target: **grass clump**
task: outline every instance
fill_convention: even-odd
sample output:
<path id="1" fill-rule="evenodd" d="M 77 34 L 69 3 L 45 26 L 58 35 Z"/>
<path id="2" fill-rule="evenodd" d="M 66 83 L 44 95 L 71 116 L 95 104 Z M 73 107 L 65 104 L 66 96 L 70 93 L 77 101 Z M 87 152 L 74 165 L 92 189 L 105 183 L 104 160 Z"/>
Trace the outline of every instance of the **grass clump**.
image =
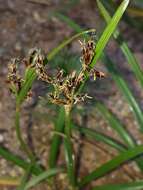
<path id="1" fill-rule="evenodd" d="M 143 153 L 143 146 L 137 146 L 132 140 L 126 131 L 120 129 L 120 123 L 117 129 L 114 125 L 119 122 L 101 105 L 97 104 L 99 108 L 110 120 L 114 129 L 116 129 L 127 145 L 125 146 L 112 138 L 96 131 L 87 128 L 76 126 L 72 121 L 72 109 L 76 104 L 92 98 L 86 93 L 84 93 L 83 88 L 89 78 L 93 77 L 95 81 L 97 77 L 101 78 L 105 77 L 105 74 L 95 69 L 95 65 L 101 56 L 109 64 L 108 57 L 104 55 L 103 51 L 116 28 L 121 18 L 127 7 L 129 2 L 128 0 L 124 0 L 119 7 L 113 16 L 108 19 L 108 24 L 96 44 L 94 40 L 86 35 L 90 32 L 94 33 L 96 30 L 81 31 L 81 28 L 76 25 L 70 25 L 75 26 L 79 33 L 75 35 L 63 42 L 49 53 L 48 56 L 43 53 L 42 50 L 35 48 L 30 51 L 27 57 L 22 60 L 15 59 L 9 64 L 8 81 L 11 92 L 15 95 L 16 99 L 15 125 L 18 141 L 27 158 L 27 162 L 14 155 L 8 156 L 12 154 L 5 149 L 0 149 L 0 154 L 6 159 L 23 168 L 24 168 L 24 176 L 18 182 L 18 189 L 22 190 L 26 190 L 38 184 L 42 181 L 48 183 L 51 189 L 54 189 L 55 185 L 54 181 L 57 174 L 64 174 L 68 179 L 68 185 L 67 189 L 86 189 L 86 186 L 94 180 L 96 180 L 104 176 L 127 161 L 137 157 Z M 31 91 L 33 83 L 36 78 L 39 80 L 43 81 L 47 84 L 48 92 L 48 99 L 50 103 L 60 106 L 59 113 L 55 127 L 55 130 L 50 147 L 49 158 L 49 166 L 46 168 L 40 167 L 30 148 L 24 140 L 20 125 L 21 109 L 23 102 L 27 99 L 31 97 L 32 93 Z M 103 142 L 117 149 L 120 153 L 115 157 L 83 177 L 76 174 L 75 170 L 76 162 L 73 148 L 72 135 L 74 131 L 78 131 L 83 134 L 89 139 L 95 139 Z M 79 59 L 80 65 L 79 69 L 69 71 L 62 68 L 53 71 L 48 67 L 46 67 L 53 57 L 69 43 L 82 35 L 85 35 L 85 40 L 83 42 L 79 41 L 81 46 L 81 56 Z M 62 140 L 64 145 L 65 165 L 60 166 L 57 164 L 58 154 Z M 124 189 L 134 186 L 136 188 L 142 188 L 142 183 L 136 182 L 132 184 L 122 184 Z M 19 73 L 18 68 L 21 63 L 25 64 L 25 71 L 22 77 Z M 115 78 L 119 86 L 124 84 L 117 74 Z M 107 185 L 102 187 L 95 187 L 95 189 L 109 189 Z M 137 162 L 140 168 L 142 168 L 141 159 L 138 159 Z M 114 71 L 111 62 L 108 70 Z M 122 186 L 116 185 L 118 189 Z M 31 176 L 36 175 L 38 176 Z"/>

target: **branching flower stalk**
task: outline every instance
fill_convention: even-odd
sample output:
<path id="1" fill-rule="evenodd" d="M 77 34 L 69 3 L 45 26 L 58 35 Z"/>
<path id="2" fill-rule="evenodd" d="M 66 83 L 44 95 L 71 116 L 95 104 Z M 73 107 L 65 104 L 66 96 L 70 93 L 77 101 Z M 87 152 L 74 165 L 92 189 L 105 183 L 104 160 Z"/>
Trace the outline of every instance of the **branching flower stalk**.
<path id="1" fill-rule="evenodd" d="M 33 163 L 35 159 L 30 149 L 24 141 L 21 133 L 20 126 L 20 111 L 21 105 L 25 96 L 25 94 L 28 99 L 31 95 L 31 90 L 28 88 L 26 92 L 22 91 L 25 86 L 25 82 L 31 75 L 30 71 L 35 72 L 38 77 L 38 79 L 43 81 L 47 83 L 52 87 L 52 91 L 48 94 L 49 100 L 52 103 L 64 107 L 65 113 L 65 127 L 64 132 L 66 137 L 64 138 L 65 154 L 67 165 L 67 169 L 68 175 L 72 189 L 76 189 L 77 182 L 75 174 L 74 161 L 74 157 L 72 149 L 70 116 L 73 106 L 78 103 L 83 101 L 88 98 L 92 98 L 86 94 L 82 94 L 80 91 L 82 84 L 87 80 L 87 76 L 93 76 L 94 80 L 98 77 L 104 77 L 104 73 L 98 71 L 94 69 L 91 69 L 90 65 L 94 56 L 95 44 L 96 43 L 92 40 L 81 42 L 80 40 L 82 54 L 80 59 L 81 63 L 81 68 L 79 72 L 74 70 L 70 72 L 72 73 L 67 74 L 62 70 L 57 71 L 57 73 L 53 76 L 46 70 L 45 65 L 45 61 L 46 57 L 40 49 L 32 49 L 29 54 L 28 58 L 22 60 L 14 59 L 9 65 L 8 81 L 10 85 L 10 90 L 15 94 L 16 98 L 16 114 L 15 121 L 17 137 L 23 150 L 31 161 Z M 18 69 L 18 65 L 25 62 L 26 68 L 24 78 L 19 74 Z"/>
<path id="2" fill-rule="evenodd" d="M 28 77 L 29 72 L 28 74 L 29 69 L 33 74 L 33 66 L 36 60 L 37 55 L 40 50 L 39 51 L 35 49 L 31 51 L 30 52 L 28 58 L 22 60 L 18 59 L 12 59 L 8 67 L 8 74 L 7 81 L 9 84 L 10 91 L 15 95 L 16 99 L 16 104 L 15 121 L 15 125 L 17 138 L 23 151 L 24 151 L 30 161 L 30 165 L 29 166 L 26 170 L 21 182 L 20 189 L 25 185 L 25 183 L 28 179 L 31 172 L 32 167 L 35 165 L 35 157 L 32 152 L 30 148 L 25 141 L 23 137 L 23 136 L 20 125 L 20 118 L 21 106 L 23 102 L 25 98 L 28 99 L 31 97 L 32 93 L 30 89 L 26 92 L 26 89 L 23 94 L 21 93 L 22 91 L 24 88 L 25 83 Z M 24 75 L 24 77 L 22 77 L 19 73 L 19 68 L 20 64 L 22 64 L 24 63 L 26 67 Z M 22 99 L 23 101 L 18 101 Z M 21 94 L 23 95 L 20 97 Z M 25 96 L 26 93 L 26 98 Z"/>
<path id="3" fill-rule="evenodd" d="M 24 186 L 30 175 L 31 171 L 32 168 L 35 163 L 35 158 L 32 152 L 29 147 L 25 142 L 23 138 L 20 126 L 20 114 L 21 104 L 23 103 L 19 103 L 18 98 L 21 91 L 22 87 L 24 83 L 24 79 L 22 77 L 19 73 L 18 67 L 21 62 L 19 59 L 13 59 L 10 63 L 8 67 L 8 77 L 7 81 L 9 84 L 9 85 L 11 92 L 13 92 L 16 98 L 16 104 L 15 121 L 15 125 L 17 138 L 19 142 L 22 149 L 28 157 L 29 161 L 30 159 L 30 164 L 28 168 L 25 171 L 25 173 L 21 181 L 20 185 L 17 189 L 17 190 L 25 188 L 24 187 Z M 27 94 L 27 98 L 31 96 L 31 92 L 30 90 Z"/>
<path id="4" fill-rule="evenodd" d="M 86 94 L 83 94 L 79 92 L 79 90 L 82 84 L 86 80 L 86 76 L 87 74 L 91 76 L 93 76 L 94 80 L 98 77 L 104 77 L 104 73 L 98 71 L 90 68 L 90 64 L 94 55 L 95 43 L 93 40 L 90 40 L 86 42 L 80 42 L 81 46 L 82 55 L 80 61 L 81 59 L 81 67 L 80 71 L 73 71 L 69 74 L 65 75 L 64 70 L 57 71 L 56 75 L 53 77 L 48 74 L 45 69 L 44 65 L 44 58 L 43 59 L 43 60 L 40 58 L 44 57 L 44 56 L 39 55 L 39 59 L 37 55 L 37 61 L 35 61 L 35 70 L 38 76 L 38 79 L 42 80 L 46 82 L 53 87 L 53 89 L 48 95 L 50 102 L 57 105 L 62 106 L 64 106 L 65 112 L 65 128 L 64 132 L 66 136 L 66 138 L 64 138 L 65 154 L 66 158 L 68 175 L 73 189 L 75 189 L 77 183 L 75 175 L 74 161 L 74 157 L 72 149 L 71 134 L 70 116 L 73 106 L 78 103 L 83 101 L 87 98 L 92 98 Z"/>
<path id="5" fill-rule="evenodd" d="M 22 88 L 23 83 L 24 81 L 20 75 L 18 69 L 19 63 L 20 65 L 20 60 L 18 59 L 13 59 L 10 63 L 8 67 L 8 77 L 7 81 L 9 84 L 10 89 L 12 93 L 16 96 L 16 100 L 18 96 Z M 20 127 L 20 113 L 21 105 L 16 101 L 16 105 L 15 120 L 15 124 L 17 137 L 19 142 L 22 149 L 26 154 L 31 161 L 35 160 L 33 155 L 29 148 L 24 141 L 24 139 L 23 139 Z M 30 91 L 29 94 L 27 96 L 31 95 L 30 94 Z"/>

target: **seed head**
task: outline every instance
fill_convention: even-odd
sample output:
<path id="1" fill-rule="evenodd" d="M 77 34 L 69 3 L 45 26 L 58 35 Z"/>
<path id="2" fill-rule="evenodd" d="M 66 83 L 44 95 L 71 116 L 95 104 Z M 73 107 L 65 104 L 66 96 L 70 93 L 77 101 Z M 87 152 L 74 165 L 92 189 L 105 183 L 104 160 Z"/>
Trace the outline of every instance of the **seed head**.
<path id="1" fill-rule="evenodd" d="M 49 75 L 49 71 L 47 72 L 45 68 L 45 64 L 44 63 L 47 58 L 41 50 L 36 48 L 32 49 L 29 53 L 28 58 L 24 58 L 21 62 L 22 64 L 22 62 L 26 65 L 26 69 L 34 69 L 37 75 L 39 80 L 46 82 L 51 85 L 53 90 L 48 94 L 49 99 L 52 103 L 60 105 L 70 106 L 70 107 L 74 104 L 81 102 L 88 98 L 92 98 L 86 94 L 80 94 L 79 91 L 80 87 L 82 84 L 86 79 L 85 74 L 91 75 L 95 78 L 97 77 L 101 78 L 105 76 L 103 72 L 98 71 L 95 69 L 91 69 L 90 65 L 94 56 L 95 48 L 95 44 L 94 40 L 91 39 L 86 42 L 85 39 L 83 42 L 79 41 L 81 46 L 81 62 L 82 62 L 80 71 L 74 70 L 68 74 L 64 73 L 63 69 L 58 70 L 56 74 L 53 76 Z M 17 68 L 20 61 L 18 59 L 14 59 L 10 64 L 8 67 L 9 72 L 8 75 L 8 80 L 12 85 L 12 89 L 17 90 L 15 91 L 19 93 L 22 87 L 23 81 L 24 81 L 20 75 L 19 76 L 18 70 Z M 30 91 L 27 96 L 31 97 L 31 91 Z"/>
<path id="2" fill-rule="evenodd" d="M 22 83 L 23 82 L 22 78 L 19 73 L 18 68 L 18 64 L 19 66 L 20 60 L 18 59 L 12 59 L 8 65 L 8 69 L 7 82 L 9 83 L 9 87 L 12 92 L 17 93 L 15 92 L 19 93 L 21 89 Z"/>
<path id="3" fill-rule="evenodd" d="M 93 40 L 89 40 L 86 44 L 84 40 L 82 43 L 81 41 L 79 41 L 81 46 L 81 51 L 82 53 L 81 58 L 82 66 L 84 71 L 89 71 L 90 67 L 90 64 L 94 55 L 95 43 Z"/>

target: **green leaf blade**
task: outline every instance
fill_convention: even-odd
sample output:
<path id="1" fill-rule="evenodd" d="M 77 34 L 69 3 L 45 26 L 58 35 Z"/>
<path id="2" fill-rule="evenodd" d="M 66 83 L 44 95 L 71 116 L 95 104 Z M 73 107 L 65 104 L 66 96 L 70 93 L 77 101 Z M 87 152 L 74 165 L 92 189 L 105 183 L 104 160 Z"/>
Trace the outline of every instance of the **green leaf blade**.
<path id="1" fill-rule="evenodd" d="M 100 38 L 96 46 L 95 51 L 95 55 L 91 64 L 92 69 L 101 55 L 103 51 L 103 50 L 105 47 L 111 36 L 115 30 L 118 24 L 126 9 L 129 3 L 129 0 L 124 0 L 119 7 L 112 18 L 110 22 L 105 29 Z"/>
<path id="2" fill-rule="evenodd" d="M 108 110 L 104 104 L 98 102 L 96 105 L 97 108 L 105 119 L 107 120 L 110 125 L 111 128 L 115 130 L 127 146 L 131 148 L 135 146 L 136 145 L 132 138 L 129 134 L 125 129 L 125 128 L 113 114 Z"/>
<path id="3" fill-rule="evenodd" d="M 113 36 L 116 40 L 118 43 L 123 53 L 131 67 L 131 68 L 139 82 L 140 82 L 140 83 L 143 88 L 143 71 L 142 71 L 138 62 L 134 55 L 129 48 L 127 44 L 123 38 L 121 34 L 117 28 L 116 30 L 113 35 Z M 107 24 L 111 21 L 111 17 L 110 15 L 101 2 L 102 1 L 97 0 L 97 4 L 99 8 L 101 13 L 105 20 Z"/>
<path id="4" fill-rule="evenodd" d="M 111 189 L 115 190 L 113 189 L 118 190 L 142 190 L 143 188 L 143 181 L 136 181 L 138 182 L 133 182 L 121 184 L 113 184 L 112 186 L 112 184 L 100 186 L 98 186 L 92 189 L 93 190 L 111 190 Z"/>
<path id="5" fill-rule="evenodd" d="M 124 80 L 121 76 L 117 69 L 116 69 L 115 65 L 107 55 L 104 55 L 102 58 L 102 59 L 105 64 L 107 68 L 111 74 L 114 80 L 121 91 L 123 95 L 124 95 L 130 106 L 135 116 L 135 118 L 136 118 L 139 125 L 141 131 L 143 131 L 143 113 L 140 108 L 136 100 L 132 94 L 129 88 L 128 87 L 128 86 Z"/>
<path id="6" fill-rule="evenodd" d="M 103 176 L 112 171 L 118 167 L 122 164 L 136 157 L 137 156 L 141 155 L 143 152 L 143 145 L 139 146 L 137 146 L 129 150 L 125 151 L 104 164 L 100 167 L 98 168 L 94 171 L 89 174 L 82 179 L 79 185 L 81 187 L 83 187 L 92 181 L 97 179 Z"/>
<path id="7" fill-rule="evenodd" d="M 51 168 L 55 167 L 58 155 L 59 148 L 61 143 L 61 139 L 62 141 L 61 137 L 55 134 L 52 139 L 51 147 L 50 148 L 49 163 L 49 167 Z M 59 113 L 55 126 L 55 131 L 58 132 L 62 133 L 64 130 L 64 109 L 62 106 L 59 111 Z"/>
<path id="8" fill-rule="evenodd" d="M 77 131 L 78 131 L 83 134 L 90 140 L 92 139 L 98 141 L 102 142 L 114 148 L 119 151 L 123 151 L 126 150 L 126 147 L 124 146 L 120 143 L 110 137 L 96 131 L 92 129 L 88 128 L 75 125 L 72 125 L 72 128 Z"/>
<path id="9" fill-rule="evenodd" d="M 63 172 L 64 170 L 60 168 L 52 168 L 54 169 L 50 169 L 47 171 L 43 172 L 39 175 L 35 177 L 32 178 L 26 185 L 24 189 L 25 190 L 27 190 L 31 188 L 32 187 L 33 187 L 38 184 L 44 180 L 45 180 L 53 176 L 54 176 L 59 173 Z"/>
<path id="10" fill-rule="evenodd" d="M 13 163 L 18 166 L 24 169 L 25 170 L 30 166 L 30 165 L 31 164 L 26 161 L 22 159 L 18 156 L 10 152 L 10 151 L 3 147 L 0 147 L 0 156 L 1 156 L 6 159 L 6 160 L 11 162 L 12 163 Z M 31 170 L 32 174 L 37 175 L 43 171 L 43 170 L 40 166 L 35 164 L 32 168 Z"/>
<path id="11" fill-rule="evenodd" d="M 69 38 L 66 40 L 65 40 L 59 45 L 55 48 L 48 54 L 47 59 L 50 60 L 61 50 L 67 45 L 72 42 L 72 41 L 76 39 L 82 35 L 86 35 L 91 32 L 95 32 L 95 29 L 89 29 L 91 30 L 81 31 L 73 36 Z"/>

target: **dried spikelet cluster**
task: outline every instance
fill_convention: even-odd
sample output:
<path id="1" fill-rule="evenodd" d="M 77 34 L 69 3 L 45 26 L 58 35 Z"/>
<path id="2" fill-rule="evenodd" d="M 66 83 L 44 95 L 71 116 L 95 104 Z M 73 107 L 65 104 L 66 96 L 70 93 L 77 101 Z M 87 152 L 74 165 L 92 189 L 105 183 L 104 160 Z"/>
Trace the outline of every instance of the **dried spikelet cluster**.
<path id="1" fill-rule="evenodd" d="M 56 76 L 50 76 L 48 72 L 46 71 L 44 62 L 46 58 L 40 49 L 32 49 L 29 53 L 29 54 L 28 58 L 22 60 L 21 62 L 17 59 L 15 59 L 9 64 L 8 81 L 10 83 L 12 91 L 19 93 L 20 89 L 21 90 L 24 79 L 19 75 L 18 70 L 18 64 L 22 63 L 24 62 L 28 70 L 28 68 L 30 68 L 34 69 L 38 77 L 38 79 L 48 83 L 53 86 L 53 91 L 48 94 L 48 96 L 51 102 L 55 104 L 62 105 L 72 105 L 85 100 L 85 98 L 92 98 L 85 94 L 79 94 L 78 91 L 82 83 L 84 82 L 85 78 L 85 73 L 89 73 L 87 74 L 90 75 L 94 76 L 94 78 L 99 77 L 104 77 L 104 73 L 98 71 L 90 68 L 90 64 L 92 60 L 94 55 L 95 43 L 93 40 L 88 40 L 90 41 L 84 42 L 80 41 L 82 54 L 80 59 L 81 61 L 81 68 L 79 72 L 74 70 L 70 74 L 66 75 L 65 76 L 64 70 L 60 70 L 54 75 Z"/>
<path id="2" fill-rule="evenodd" d="M 63 72 L 61 69 L 57 74 L 55 78 L 54 79 L 53 84 L 54 88 L 54 92 L 49 94 L 49 95 L 51 102 L 56 103 L 54 104 L 70 105 L 74 104 L 82 100 L 86 97 L 86 95 L 82 96 L 83 95 L 76 95 L 76 93 L 83 79 L 83 75 L 78 75 L 76 71 L 71 72 L 70 74 L 65 77 L 63 76 Z"/>
<path id="3" fill-rule="evenodd" d="M 52 81 L 51 77 L 48 74 L 45 69 L 44 64 L 45 57 L 42 51 L 40 50 L 42 49 L 35 49 L 37 48 L 33 49 L 29 52 L 29 60 L 27 60 L 27 63 L 29 63 L 29 67 L 34 68 L 36 73 L 38 77 L 38 79 L 42 79 L 40 80 L 44 81 L 48 83 L 51 83 Z"/>
<path id="4" fill-rule="evenodd" d="M 105 76 L 105 74 L 103 72 L 99 71 L 94 68 L 95 69 L 91 69 L 90 65 L 94 56 L 95 46 L 95 42 L 93 40 L 89 40 L 86 44 L 85 39 L 82 43 L 79 39 L 79 44 L 80 42 L 82 52 L 81 59 L 80 58 L 82 65 L 82 70 L 85 74 L 87 72 L 88 74 L 94 78 L 95 81 L 96 77 L 100 78 L 104 78 Z"/>
<path id="5" fill-rule="evenodd" d="M 79 88 L 84 81 L 85 79 L 85 72 L 89 72 L 91 70 L 90 68 L 90 64 L 94 55 L 94 50 L 95 46 L 94 42 L 90 40 L 87 43 L 83 42 L 85 43 L 80 42 L 81 46 L 82 54 L 81 59 L 82 65 L 80 72 L 73 70 L 69 75 L 65 76 L 64 75 L 64 71 L 62 70 L 58 71 L 55 76 L 56 77 L 49 77 L 46 73 L 44 69 L 44 64 L 41 62 L 40 61 L 36 62 L 36 65 L 39 64 L 36 67 L 36 73 L 38 74 L 38 78 L 51 84 L 54 88 L 53 92 L 49 93 L 49 98 L 52 103 L 60 105 L 71 105 L 85 100 L 85 98 L 92 98 L 86 94 L 79 94 L 78 91 Z M 46 79 L 46 74 L 48 79 L 49 80 L 44 80 Z M 37 68 L 41 68 L 39 69 L 37 71 Z"/>
<path id="6" fill-rule="evenodd" d="M 10 85 L 10 90 L 14 93 L 19 93 L 21 89 L 23 81 L 22 77 L 20 75 L 18 70 L 18 66 L 20 62 L 20 60 L 18 59 L 12 59 L 8 66 L 8 72 L 7 81 Z"/>
<path id="7" fill-rule="evenodd" d="M 81 59 L 80 58 L 82 65 L 83 71 L 88 71 L 89 73 L 90 69 L 90 64 L 94 55 L 95 43 L 94 41 L 90 40 L 89 40 L 86 44 L 85 39 L 82 43 L 79 39 L 79 44 L 80 42 L 82 52 Z"/>
<path id="8" fill-rule="evenodd" d="M 15 93 L 13 94 L 18 95 L 20 92 L 26 79 L 26 72 L 27 72 L 29 68 L 36 68 L 36 64 L 34 63 L 37 63 L 37 67 L 38 67 L 38 63 L 41 62 L 43 63 L 43 59 L 44 57 L 41 52 L 41 50 L 36 49 L 32 49 L 29 53 L 27 58 L 21 59 L 16 58 L 12 59 L 8 65 L 8 69 L 7 82 L 12 93 Z M 21 64 L 24 64 L 26 67 L 25 74 L 24 72 L 24 77 L 21 76 L 19 72 L 19 68 Z M 27 97 L 31 97 L 32 93 L 30 89 L 27 95 Z M 38 71 L 38 68 L 35 70 Z"/>

